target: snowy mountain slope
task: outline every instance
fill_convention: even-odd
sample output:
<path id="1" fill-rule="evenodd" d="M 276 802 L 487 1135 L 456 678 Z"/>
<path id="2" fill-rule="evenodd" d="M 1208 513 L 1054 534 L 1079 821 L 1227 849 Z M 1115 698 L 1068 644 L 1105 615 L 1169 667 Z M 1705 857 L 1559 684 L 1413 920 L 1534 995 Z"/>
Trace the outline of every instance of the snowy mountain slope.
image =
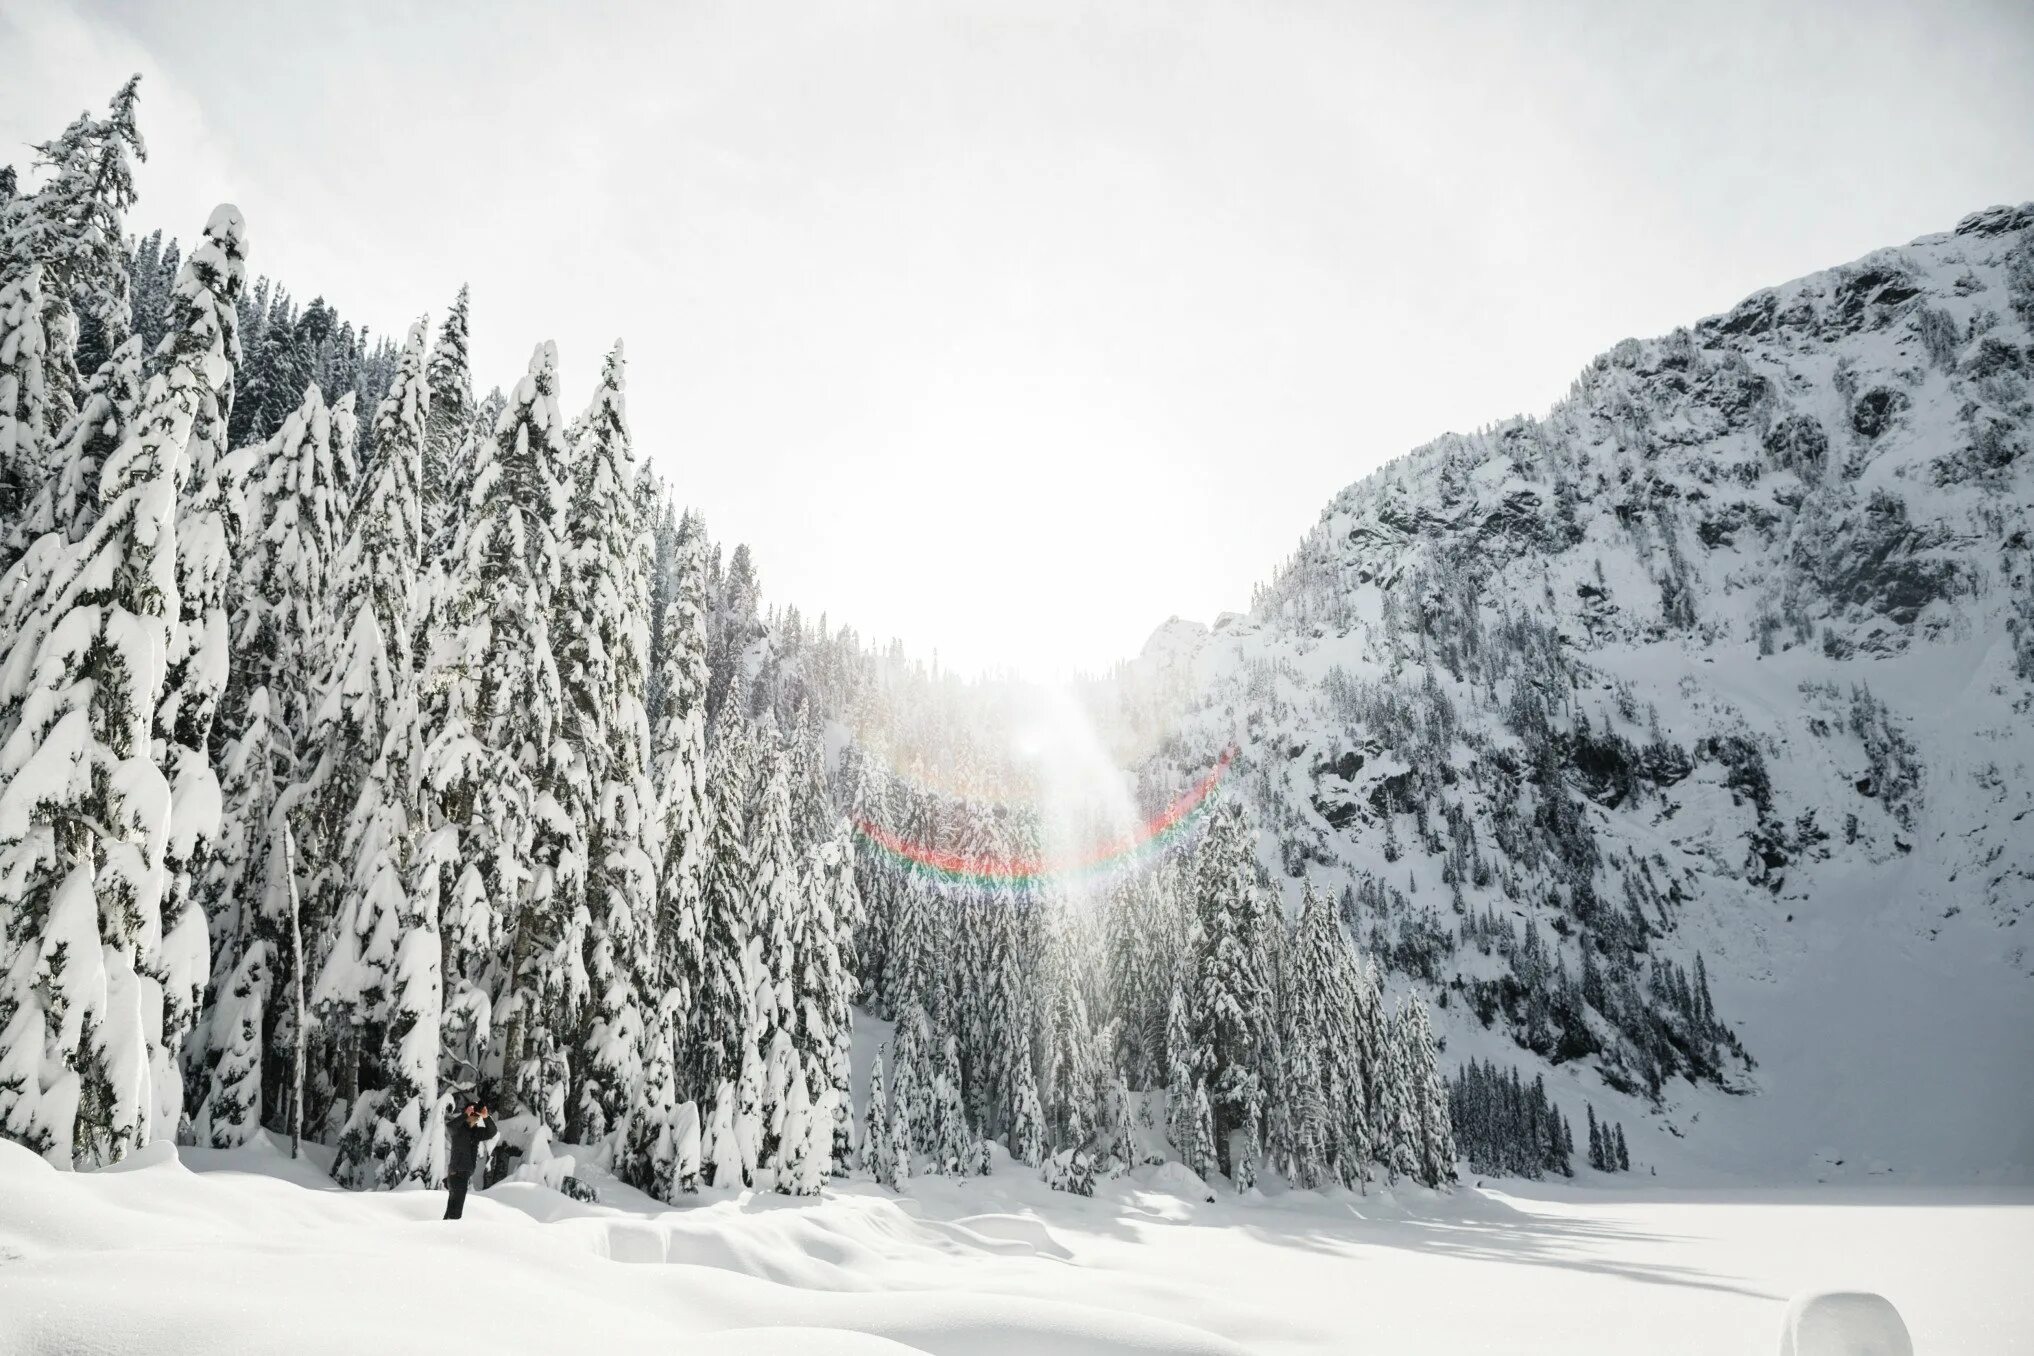
<path id="1" fill-rule="evenodd" d="M 1345 916 L 1395 975 L 1434 996 L 1449 1060 L 1473 1055 L 1540 1069 L 1578 1123 L 1584 1098 L 1651 1127 L 1632 1155 L 1645 1168 L 1791 1180 L 1862 1171 L 1945 1178 L 2034 1167 L 2034 954 L 2034 483 L 2034 204 L 1975 213 L 1954 230 L 1783 285 L 1662 339 L 1624 341 L 1591 363 L 1549 415 L 1439 439 L 1341 492 L 1251 609 L 1206 631 L 1171 622 L 1117 681 L 1126 708 L 1173 700 L 1186 711 L 1162 761 L 1189 768 L 1234 741 L 1246 793 L 1261 807 L 1265 861 L 1296 899 L 1301 876 L 1343 891 Z"/>

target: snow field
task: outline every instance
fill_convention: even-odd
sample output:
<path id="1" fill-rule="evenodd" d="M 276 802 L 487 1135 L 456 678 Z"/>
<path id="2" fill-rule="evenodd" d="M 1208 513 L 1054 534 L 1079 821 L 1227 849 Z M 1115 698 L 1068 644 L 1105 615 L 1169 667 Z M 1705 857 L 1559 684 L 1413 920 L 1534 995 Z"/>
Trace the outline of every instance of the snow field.
<path id="1" fill-rule="evenodd" d="M 264 1141 L 240 1151 L 149 1149 L 118 1171 L 63 1174 L 11 1144 L 0 1155 L 0 1356 L 80 1351 L 352 1353 L 460 1344 L 498 1351 L 923 1352 L 965 1356 L 1029 1353 L 1722 1352 L 1775 1350 L 1793 1297 L 1820 1291 L 1876 1291 L 1895 1305 L 1920 1353 L 2034 1351 L 2034 1309 L 2016 1279 L 2034 1244 L 2034 1191 L 1843 1187 L 1639 1192 L 1534 1185 L 1529 1191 L 1290 1193 L 1207 1204 L 1135 1177 L 1104 1183 L 1092 1201 L 1052 1193 L 1004 1160 L 988 1179 L 915 1179 L 912 1196 L 894 1197 L 865 1182 L 838 1184 L 816 1203 L 751 1191 L 670 1209 L 600 1177 L 601 1203 L 584 1205 L 545 1188 L 515 1182 L 472 1197 L 464 1222 L 442 1223 L 440 1192 L 348 1193 Z"/>

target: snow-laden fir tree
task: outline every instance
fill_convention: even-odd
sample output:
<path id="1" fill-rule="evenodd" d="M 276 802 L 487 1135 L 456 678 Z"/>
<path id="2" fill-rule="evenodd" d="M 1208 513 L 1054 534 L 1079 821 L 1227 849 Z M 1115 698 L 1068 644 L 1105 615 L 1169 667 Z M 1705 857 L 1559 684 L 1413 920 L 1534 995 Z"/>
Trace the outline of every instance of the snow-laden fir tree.
<path id="1" fill-rule="evenodd" d="M 333 569 L 344 535 L 351 504 L 342 497 L 337 481 L 334 419 L 316 386 L 309 386 L 300 405 L 266 446 L 256 450 L 247 472 L 247 528 L 243 533 L 238 564 L 238 604 L 233 619 L 234 683 L 269 689 L 275 717 L 298 743 L 308 744 L 321 686 L 327 675 L 331 618 L 325 613 Z"/>
<path id="2" fill-rule="evenodd" d="M 1051 922 L 1047 962 L 1041 975 L 1044 1051 L 1041 1086 L 1049 1148 L 1055 1152 L 1087 1148 L 1101 1123 L 1097 1094 L 1101 1078 L 1101 1064 L 1079 977 L 1079 946 L 1070 912 L 1061 908 Z"/>
<path id="3" fill-rule="evenodd" d="M 563 694 L 553 653 L 552 606 L 564 565 L 556 527 L 566 499 L 570 460 L 558 407 L 556 349 L 540 344 L 480 451 L 472 487 L 472 516 L 462 540 L 429 678 L 442 714 L 425 756 L 427 782 L 437 801 L 435 822 L 461 826 L 453 884 L 440 888 L 456 970 L 444 978 L 450 992 L 470 987 L 486 995 L 498 1030 L 482 1071 L 500 1076 L 502 1107 L 561 1113 L 549 1051 L 559 1035 L 555 1023 L 567 1005 L 572 958 L 568 934 L 584 864 L 577 825 L 561 814 L 559 795 L 569 755 L 563 736 Z"/>
<path id="4" fill-rule="evenodd" d="M 698 1103 L 689 1100 L 678 1104 L 674 1133 L 675 1145 L 675 1163 L 672 1170 L 677 1189 L 689 1194 L 698 1192 L 701 1184 L 702 1154 L 702 1135 Z"/>
<path id="5" fill-rule="evenodd" d="M 242 1144 L 262 1123 L 276 1088 L 263 1088 L 264 1057 L 273 1045 L 298 1034 L 266 1009 L 280 998 L 277 971 L 288 974 L 289 949 L 281 943 L 288 912 L 271 909 L 282 866 L 275 860 L 283 824 L 278 811 L 286 786 L 278 776 L 278 744 L 268 688 L 260 686 L 239 697 L 221 771 L 223 810 L 220 840 L 208 860 L 201 895 L 207 911 L 212 962 L 209 1021 L 200 1021 L 187 1052 L 186 1097 L 199 1103 L 193 1134 L 199 1143 L 222 1148 Z"/>
<path id="6" fill-rule="evenodd" d="M 879 1015 L 892 1015 L 884 987 L 894 915 L 894 894 L 904 877 L 874 852 L 857 852 L 855 860 L 856 882 L 862 913 L 855 949 L 857 972 L 861 980 L 860 1004 Z M 850 745 L 841 752 L 840 782 L 843 811 L 855 825 L 888 828 L 895 824 L 890 779 L 873 767 L 858 745 Z"/>
<path id="7" fill-rule="evenodd" d="M 222 862 L 257 864 L 260 875 L 240 872 L 230 917 L 223 921 L 208 1010 L 195 1035 L 187 1087 L 199 1100 L 192 1117 L 191 1136 L 196 1145 L 229 1149 L 247 1143 L 262 1126 L 271 1103 L 264 1090 L 264 1074 L 278 1052 L 268 1037 L 273 1030 L 295 1040 L 294 1024 L 285 1033 L 267 1010 L 279 992 L 276 980 L 277 960 L 291 953 L 274 939 L 282 928 L 261 925 L 273 918 L 288 923 L 288 883 L 283 874 L 290 856 L 280 846 L 287 822 L 271 808 L 267 819 L 257 822 L 252 814 L 229 819 L 214 869 Z M 267 694 L 261 690 L 250 699 L 243 731 L 232 751 L 226 777 L 229 803 L 248 811 L 251 798 L 238 793 L 241 786 L 271 784 L 267 766 L 273 755 L 265 737 Z M 255 850 L 242 837 L 250 828 L 261 834 L 261 845 Z"/>
<path id="8" fill-rule="evenodd" d="M 779 1028 L 770 1035 L 763 1057 L 764 1074 L 760 1113 L 763 1131 L 758 1158 L 775 1166 L 782 1151 L 785 1120 L 789 1112 L 793 1085 L 802 1081 L 801 1061 L 787 1029 Z"/>
<path id="9" fill-rule="evenodd" d="M 830 1171 L 832 1100 L 830 1087 L 817 1102 L 809 1091 L 808 1071 L 794 1067 L 779 1135 L 774 1188 L 780 1193 L 801 1196 L 818 1196 Z"/>
<path id="10" fill-rule="evenodd" d="M 1045 1155 L 1045 1123 L 1028 1057 L 1018 1064 L 1009 1145 L 1013 1157 L 1021 1164 L 1031 1167 L 1039 1167 Z"/>
<path id="11" fill-rule="evenodd" d="M 333 466 L 334 423 L 318 388 L 314 386 L 267 444 L 233 453 L 231 478 L 247 485 L 247 520 L 233 593 L 232 645 L 234 668 L 218 721 L 224 735 L 220 836 L 206 857 L 197 893 L 211 925 L 215 989 L 225 983 L 237 1009 L 218 1034 L 237 1042 L 258 1031 L 272 1044 L 303 1039 L 281 1001 L 296 979 L 284 933 L 290 919 L 282 899 L 278 812 L 286 812 L 313 778 L 316 713 L 328 680 L 330 575 L 345 520 Z M 250 1100 L 240 1097 L 238 1061 L 214 1064 L 214 1051 L 202 1047 L 192 1053 L 207 1075 L 193 1080 L 188 1095 L 207 1107 L 199 1133 L 220 1147 L 239 1142 L 268 1110 L 281 1106 L 283 1060 L 269 1060 L 268 1085 Z M 224 1112 L 251 1100 L 252 1116 L 235 1118 Z M 268 1012 L 244 1007 L 259 996 Z"/>
<path id="12" fill-rule="evenodd" d="M 1118 1174 L 1136 1165 L 1138 1158 L 1135 1136 L 1135 1114 L 1127 1081 L 1118 1073 L 1109 1078 L 1102 1102 L 1102 1115 L 1097 1148 L 1097 1158 L 1104 1168 Z"/>
<path id="13" fill-rule="evenodd" d="M 616 1176 L 657 1199 L 671 1202 L 681 1188 L 678 1152 L 680 1105 L 693 1106 L 678 1097 L 675 1037 L 681 1021 L 675 996 L 668 993 L 655 1010 L 643 1046 L 643 1075 L 639 1089 L 627 1105 L 614 1152 Z M 693 1107 L 695 1141 L 697 1110 Z"/>
<path id="14" fill-rule="evenodd" d="M 1018 1146 L 1013 1130 L 1020 1088 L 1028 1085 L 1036 1099 L 1036 1074 L 1032 1066 L 1033 1034 L 1037 1026 L 1037 957 L 1042 945 L 1039 935 L 1043 913 L 1032 893 L 1010 887 L 992 891 L 982 906 L 981 926 L 986 942 L 980 960 L 979 996 L 975 1007 L 979 1028 L 975 1034 L 976 1057 L 972 1075 L 980 1085 L 977 1130 L 986 1135 L 1007 1134 L 1006 1145 L 1016 1154 Z M 1019 832 L 992 844 L 992 850 L 1008 850 L 1019 856 L 1035 855 L 1037 847 Z M 1036 1166 L 1035 1156 L 1026 1165 Z"/>
<path id="15" fill-rule="evenodd" d="M 711 799 L 701 892 L 701 952 L 697 985 L 691 1004 L 690 1073 L 695 1088 L 711 1088 L 739 1077 L 750 1019 L 752 995 L 745 972 L 750 933 L 747 803 L 750 780 L 749 729 L 747 719 L 731 709 L 719 719 L 718 738 L 711 744 L 706 783 Z"/>
<path id="16" fill-rule="evenodd" d="M 813 921 L 804 917 L 812 905 L 792 811 L 791 761 L 771 722 L 766 721 L 759 742 L 759 776 L 751 802 L 747 828 L 750 876 L 748 932 L 759 945 L 760 976 L 751 985 L 757 1004 L 752 1018 L 759 1023 L 766 1046 L 778 1031 L 790 1032 L 796 1026 L 793 934 L 813 928 Z"/>
<path id="17" fill-rule="evenodd" d="M 962 1098 L 962 1080 L 958 1038 L 948 1034 L 941 1054 L 933 1090 L 933 1171 L 950 1176 L 968 1175 L 972 1170 L 972 1147 L 974 1139 L 967 1121 Z"/>
<path id="18" fill-rule="evenodd" d="M 217 721 L 222 802 L 218 837 L 204 861 L 196 895 L 209 922 L 216 991 L 238 967 L 265 977 L 263 984 L 231 983 L 236 1004 L 260 994 L 268 1004 L 277 1002 L 294 977 L 268 887 L 279 827 L 274 816 L 309 778 L 314 715 L 326 677 L 328 577 L 344 522 L 332 463 L 332 420 L 318 387 L 310 386 L 301 404 L 267 443 L 230 454 L 232 479 L 245 485 L 246 520 L 231 598 L 232 672 Z M 240 1100 L 217 1080 L 239 1078 L 237 1069 L 217 1069 L 202 1029 L 189 1058 L 193 1067 L 210 1069 L 204 1079 L 191 1078 L 187 1097 L 214 1105 L 205 1133 L 214 1143 L 237 1142 L 218 1108 Z M 252 1029 L 273 1040 L 300 1038 L 277 1015 L 238 1011 L 220 1032 L 237 1041 Z M 277 1085 L 253 1099 L 254 1121 L 279 1102 Z"/>
<path id="19" fill-rule="evenodd" d="M 1216 1154 L 1215 1120 L 1205 1081 L 1196 1084 L 1193 1096 L 1191 1115 L 1191 1135 L 1186 1155 L 1186 1166 L 1205 1182 L 1212 1184 L 1220 1170 Z"/>
<path id="20" fill-rule="evenodd" d="M 764 1103 L 767 1069 L 764 1056 L 758 1050 L 755 1027 L 744 1036 L 739 1077 L 735 1085 L 733 1107 L 733 1138 L 739 1154 L 742 1184 L 754 1184 L 757 1169 L 763 1160 L 764 1143 L 768 1130 L 765 1117 Z"/>
<path id="21" fill-rule="evenodd" d="M 1391 1049 L 1390 1024 L 1382 983 L 1374 959 L 1365 959 L 1354 987 L 1355 1001 L 1353 1005 L 1355 1037 L 1354 1046 L 1362 1078 L 1365 1112 L 1361 1122 L 1365 1138 L 1365 1161 L 1383 1162 L 1387 1159 L 1388 1123 L 1385 1114 L 1386 1090 L 1390 1076 L 1389 1057 Z"/>
<path id="22" fill-rule="evenodd" d="M 0 535 L 12 540 L 16 523 L 23 523 L 48 471 L 57 411 L 62 407 L 52 399 L 43 268 L 32 263 L 13 276 L 0 281 L 0 523 L 7 525 Z M 27 545 L 25 538 L 0 557 L 0 566 L 10 565 Z"/>
<path id="23" fill-rule="evenodd" d="M 697 1067 L 689 1067 L 694 1001 L 704 994 L 704 898 L 712 809 L 707 795 L 704 529 L 688 515 L 689 532 L 673 532 L 660 626 L 655 628 L 652 673 L 659 698 L 649 760 L 658 795 L 658 870 L 651 978 L 656 989 L 665 995 L 677 994 L 680 1019 L 676 1034 L 681 1083 L 694 1097 L 707 1094 Z"/>
<path id="24" fill-rule="evenodd" d="M 220 789 L 212 761 L 213 726 L 232 661 L 229 612 L 233 564 L 240 537 L 240 488 L 225 442 L 240 357 L 236 302 L 244 280 L 244 224 L 236 209 L 221 207 L 207 225 L 206 238 L 185 265 L 174 300 L 171 326 L 154 361 L 160 369 L 190 374 L 185 397 L 194 401 L 188 441 L 179 465 L 176 541 L 179 617 L 167 650 L 161 698 L 156 709 L 154 739 L 161 745 L 171 793 L 169 834 L 165 849 L 165 1003 L 162 1059 L 174 1060 L 196 1016 L 205 975 L 205 923 L 197 895 L 205 859 L 219 831 Z M 182 1113 L 182 1091 L 166 1061 L 157 1072 L 159 1132 L 170 1133 Z"/>
<path id="25" fill-rule="evenodd" d="M 1406 1096 L 1417 1124 L 1416 1176 L 1425 1186 L 1438 1186 L 1453 1178 L 1456 1153 L 1445 1087 L 1437 1070 L 1431 1026 L 1424 1004 L 1409 997 L 1401 1008 L 1399 1023 L 1407 1087 Z"/>
<path id="26" fill-rule="evenodd" d="M 889 932 L 880 997 L 889 1015 L 900 1016 L 915 1004 L 931 1009 L 937 1007 L 937 992 L 941 983 L 941 931 L 949 915 L 936 883 L 918 871 L 899 872 L 893 886 L 889 911 Z M 908 842 L 931 843 L 941 841 L 939 821 L 929 796 L 912 796 L 905 814 L 901 835 Z"/>
<path id="27" fill-rule="evenodd" d="M 1196 1071 L 1201 1061 L 1188 1022 L 1185 990 L 1175 985 L 1169 1004 L 1164 1054 L 1168 1064 L 1167 1091 L 1167 1137 L 1175 1153 L 1186 1162 L 1192 1153 L 1196 1132 L 1196 1093 L 1199 1083 Z"/>
<path id="28" fill-rule="evenodd" d="M 103 117 L 80 116 L 58 139 L 37 148 L 39 160 L 48 168 L 48 179 L 36 195 L 31 217 L 53 227 L 45 238 L 53 248 L 39 254 L 78 316 L 77 370 L 93 371 L 132 334 L 132 315 L 124 213 L 135 203 L 134 163 L 147 160 L 146 148 L 136 121 L 139 75 L 135 75 L 114 94 Z"/>
<path id="29" fill-rule="evenodd" d="M 1127 874 L 1111 894 L 1107 951 L 1110 980 L 1108 988 L 1118 1039 L 1117 1059 L 1133 1087 L 1163 1084 L 1168 1077 L 1163 1048 L 1176 969 L 1185 947 L 1184 919 L 1168 888 L 1169 874 L 1155 871 Z"/>
<path id="30" fill-rule="evenodd" d="M 1288 1132 L 1286 1172 L 1299 1185 L 1315 1189 L 1326 1183 L 1349 1107 L 1336 1090 L 1337 1054 L 1354 1040 L 1347 1025 L 1350 997 L 1340 982 L 1347 948 L 1332 910 L 1309 881 L 1305 887 L 1289 958 L 1282 1047 L 1286 1062 L 1284 1094 Z"/>
<path id="31" fill-rule="evenodd" d="M 1197 927 L 1193 940 L 1193 995 L 1190 1013 L 1202 1024 L 1194 1039 L 1200 1055 L 1199 1074 L 1209 1085 L 1218 1157 L 1240 1193 L 1254 1182 L 1263 1104 L 1263 1064 L 1271 1031 L 1270 984 L 1261 942 L 1268 905 L 1258 881 L 1254 845 L 1240 809 L 1232 803 L 1218 804 L 1194 856 L 1193 881 Z"/>
<path id="32" fill-rule="evenodd" d="M 807 1149 L 802 1162 L 797 1194 L 811 1196 L 820 1194 L 828 1177 L 846 1175 L 845 1165 L 833 1161 L 834 1126 L 840 1114 L 835 1090 L 821 1080 L 815 1079 L 819 1090 L 811 1098 L 811 1110 L 807 1130 Z"/>
<path id="33" fill-rule="evenodd" d="M 564 576 L 558 599 L 559 668 L 565 700 L 565 733 L 575 755 L 565 782 L 585 829 L 584 957 L 590 1000 L 579 1024 L 578 1093 L 569 1121 L 574 1142 L 597 1140 L 621 1122 L 642 1070 L 643 1010 L 649 1002 L 656 903 L 657 800 L 648 769 L 650 741 L 646 703 L 651 540 L 638 514 L 635 458 L 626 418 L 623 352 L 618 344 L 603 365 L 601 383 L 581 420 L 571 505 L 567 518 Z"/>
<path id="34" fill-rule="evenodd" d="M 1380 1084 L 1376 1150 L 1380 1159 L 1393 1180 L 1401 1176 L 1417 1176 L 1420 1170 L 1423 1098 L 1415 1086 L 1411 1054 L 1408 1045 L 1408 1022 L 1403 1005 L 1395 1018 L 1387 1019 L 1384 1047 L 1378 1072 Z"/>
<path id="35" fill-rule="evenodd" d="M 0 940 L 0 1131 L 63 1165 L 108 1163 L 173 1128 L 183 1098 L 175 1058 L 194 1011 L 208 960 L 204 922 L 188 909 L 163 923 L 173 791 L 152 757 L 151 725 L 179 615 L 175 504 L 182 463 L 230 377 L 234 354 L 232 304 L 244 278 L 244 222 L 235 208 L 220 207 L 178 280 L 176 330 L 164 344 L 163 369 L 145 392 L 142 415 L 104 468 L 100 520 L 51 575 L 32 611 L 37 621 L 16 631 L 0 677 L 9 715 L 0 733 L 0 889 L 10 901 Z"/>
<path id="36" fill-rule="evenodd" d="M 897 1020 L 893 1050 L 890 1138 L 901 1161 L 908 1161 L 910 1155 L 929 1151 L 932 1133 L 931 1070 L 929 1066 L 929 1023 L 922 1009 L 914 1004 Z"/>
<path id="37" fill-rule="evenodd" d="M 422 439 L 429 392 L 423 378 L 425 325 L 413 324 L 391 388 L 376 414 L 373 457 L 333 571 L 332 611 L 341 626 L 314 726 L 324 750 L 311 782 L 323 847 L 331 849 L 332 909 L 321 917 L 330 930 L 313 1000 L 327 1021 L 343 1027 L 333 1046 L 343 1060 L 371 1059 L 387 1083 L 358 1099 L 342 1152 L 341 1176 L 384 1185 L 436 1179 L 442 1150 L 437 1098 L 444 983 L 436 914 L 412 886 L 414 843 L 421 820 L 413 795 L 423 754 L 417 722 L 416 674 L 410 646 L 422 541 L 418 510 Z"/>
<path id="38" fill-rule="evenodd" d="M 132 77 L 115 93 L 103 118 L 81 113 L 59 136 L 34 148 L 45 181 L 35 193 L 11 202 L 0 227 L 0 293 L 32 268 L 38 275 L 43 381 L 45 447 L 78 408 L 79 373 L 97 370 L 130 335 L 132 324 L 124 213 L 134 203 L 133 162 L 147 157 L 136 121 L 139 76 Z M 0 523 L 11 529 L 21 508 L 34 496 L 47 465 L 27 467 L 32 480 L 10 488 L 4 458 L 0 458 Z M 8 369 L 7 359 L 0 356 L 0 375 Z"/>
<path id="39" fill-rule="evenodd" d="M 739 1189 L 746 1184 L 746 1170 L 742 1147 L 737 1137 L 735 1123 L 736 1092 L 732 1082 L 724 1081 L 716 1087 L 703 1157 L 711 1186 L 727 1190 Z"/>
<path id="40" fill-rule="evenodd" d="M 855 1124 L 851 1091 L 854 975 L 851 948 L 859 927 L 860 901 L 856 883 L 852 832 L 846 820 L 837 821 L 831 837 L 814 853 L 811 885 L 814 908 L 807 913 L 808 925 L 794 941 L 795 971 L 799 983 L 800 1036 L 816 1068 L 823 1070 L 833 1112 L 831 1159 L 836 1173 L 844 1173 L 855 1152 Z"/>
<path id="41" fill-rule="evenodd" d="M 468 486 L 456 472 L 455 461 L 472 428 L 476 414 L 469 365 L 469 290 L 462 285 L 441 327 L 426 367 L 429 395 L 421 473 L 421 521 L 432 558 L 451 552 L 466 505 L 461 497 Z"/>
<path id="42" fill-rule="evenodd" d="M 884 1061 L 887 1050 L 886 1045 L 878 1049 L 872 1068 L 867 1099 L 864 1111 L 864 1131 L 862 1143 L 862 1164 L 879 1184 L 896 1189 L 898 1184 L 895 1177 L 895 1156 L 890 1139 L 891 1110 L 884 1072 Z"/>
<path id="43" fill-rule="evenodd" d="M 101 477 L 106 459 L 120 446 L 139 411 L 143 380 L 143 339 L 131 334 L 92 375 L 85 387 L 79 409 L 60 434 L 51 453 L 50 473 L 23 518 L 23 535 L 28 541 L 53 532 L 63 544 L 82 541 L 99 514 Z M 7 397 L 0 391 L 0 422 L 6 419 Z M 0 365 L 4 365 L 6 341 L 0 337 Z M 0 445 L 4 445 L 7 435 L 0 431 Z"/>

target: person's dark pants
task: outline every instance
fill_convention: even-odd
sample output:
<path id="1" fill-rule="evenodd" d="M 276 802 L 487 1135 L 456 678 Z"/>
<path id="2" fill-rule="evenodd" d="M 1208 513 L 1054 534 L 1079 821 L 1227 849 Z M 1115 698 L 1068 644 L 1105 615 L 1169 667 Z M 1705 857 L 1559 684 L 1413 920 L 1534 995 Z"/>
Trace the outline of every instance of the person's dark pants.
<path id="1" fill-rule="evenodd" d="M 462 1218 L 463 1208 L 468 1189 L 469 1178 L 467 1174 L 454 1174 L 447 1177 L 448 1200 L 444 1220 L 456 1220 Z"/>

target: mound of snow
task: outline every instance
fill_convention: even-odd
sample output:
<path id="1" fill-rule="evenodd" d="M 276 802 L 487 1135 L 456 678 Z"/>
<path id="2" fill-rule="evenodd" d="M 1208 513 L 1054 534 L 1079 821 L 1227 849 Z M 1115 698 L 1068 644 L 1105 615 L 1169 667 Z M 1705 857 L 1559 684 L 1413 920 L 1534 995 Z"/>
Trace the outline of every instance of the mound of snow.
<path id="1" fill-rule="evenodd" d="M 1897 1309 L 1880 1294 L 1864 1292 L 1829 1292 L 1800 1295 L 1788 1307 L 1781 1343 L 1781 1356 L 1913 1356 L 1914 1350 L 1908 1330 Z"/>

